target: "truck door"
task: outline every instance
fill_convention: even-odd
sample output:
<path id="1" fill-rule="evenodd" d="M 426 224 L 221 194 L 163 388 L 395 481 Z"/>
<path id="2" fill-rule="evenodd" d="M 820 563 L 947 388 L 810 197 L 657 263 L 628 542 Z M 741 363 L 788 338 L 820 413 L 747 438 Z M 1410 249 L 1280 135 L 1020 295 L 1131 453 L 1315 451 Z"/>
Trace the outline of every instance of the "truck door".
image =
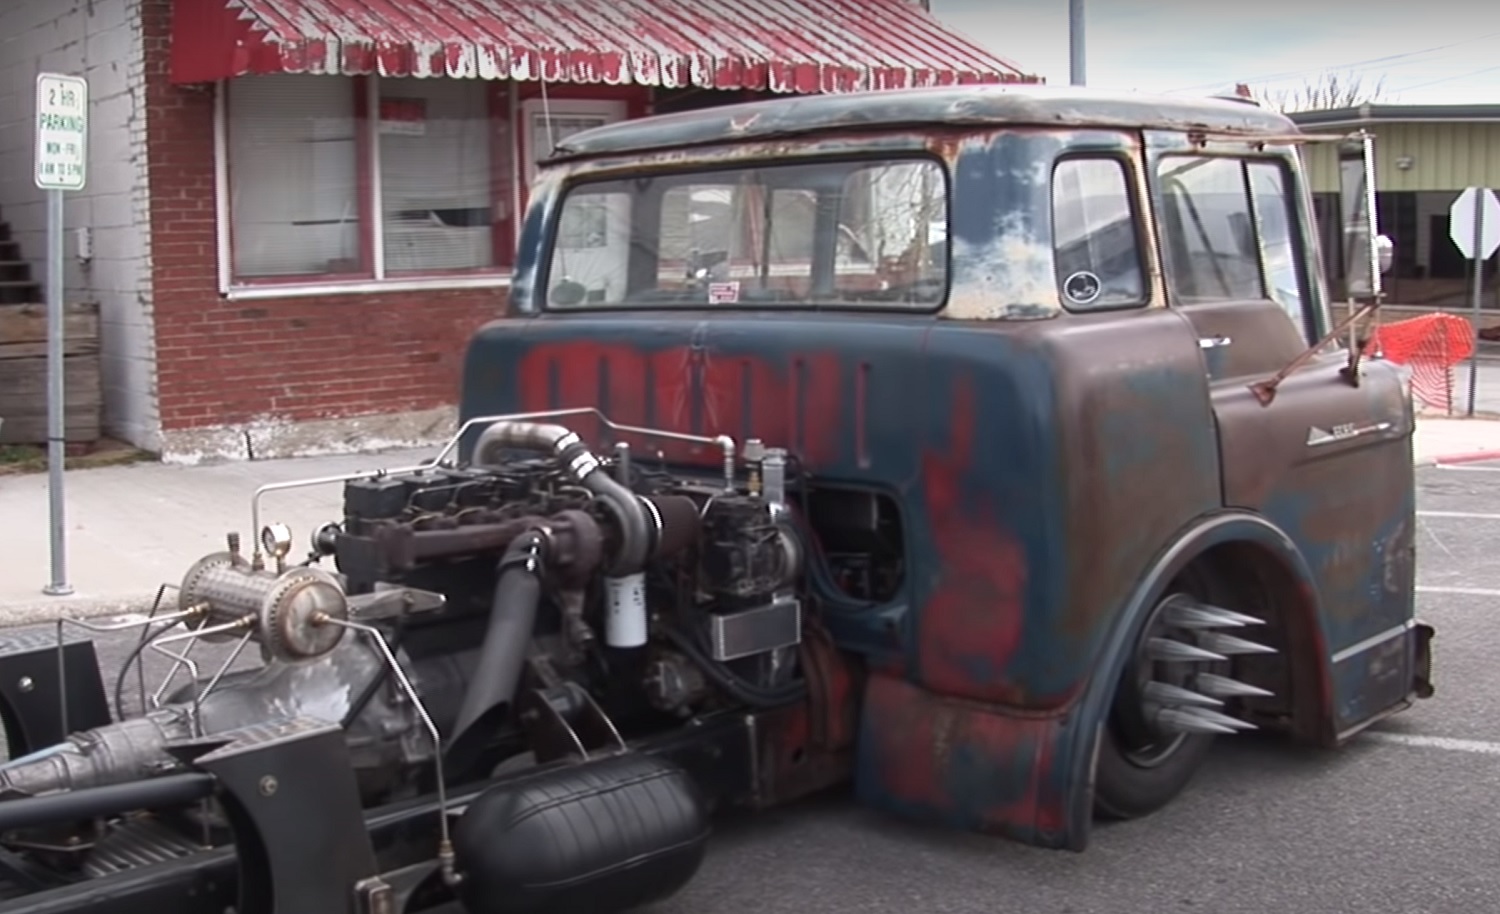
<path id="1" fill-rule="evenodd" d="M 1157 214 L 1168 299 L 1197 333 L 1210 386 L 1220 446 L 1224 505 L 1259 512 L 1294 539 L 1320 585 L 1320 623 L 1333 676 L 1336 729 L 1344 733 L 1403 700 L 1411 683 L 1410 639 L 1414 536 L 1411 442 L 1413 423 L 1405 382 L 1388 362 L 1364 363 L 1357 387 L 1346 378 L 1347 352 L 1334 344 L 1284 380 L 1266 404 L 1249 387 L 1275 375 L 1327 331 L 1329 321 L 1316 247 L 1317 234 L 1293 150 L 1257 149 L 1245 144 L 1202 147 L 1165 135 L 1154 137 L 1148 169 Z"/>

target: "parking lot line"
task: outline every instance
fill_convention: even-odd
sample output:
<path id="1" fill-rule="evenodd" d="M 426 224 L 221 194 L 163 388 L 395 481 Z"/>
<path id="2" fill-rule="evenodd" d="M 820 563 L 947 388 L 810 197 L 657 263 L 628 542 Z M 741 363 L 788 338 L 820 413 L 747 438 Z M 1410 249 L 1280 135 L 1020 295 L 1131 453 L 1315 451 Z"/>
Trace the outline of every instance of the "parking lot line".
<path id="1" fill-rule="evenodd" d="M 1500 755 L 1500 742 L 1377 731 L 1370 730 L 1359 735 L 1358 739 L 1406 746 L 1414 748 L 1422 748 L 1490 755 Z"/>
<path id="2" fill-rule="evenodd" d="M 1489 597 L 1500 597 L 1500 589 L 1454 586 L 1432 585 L 1418 585 L 1414 591 L 1419 594 L 1440 594 Z"/>
<path id="3" fill-rule="evenodd" d="M 1500 520 L 1500 513 L 1479 513 L 1455 511 L 1429 511 L 1419 510 L 1415 514 L 1420 517 L 1448 518 L 1482 520 Z"/>

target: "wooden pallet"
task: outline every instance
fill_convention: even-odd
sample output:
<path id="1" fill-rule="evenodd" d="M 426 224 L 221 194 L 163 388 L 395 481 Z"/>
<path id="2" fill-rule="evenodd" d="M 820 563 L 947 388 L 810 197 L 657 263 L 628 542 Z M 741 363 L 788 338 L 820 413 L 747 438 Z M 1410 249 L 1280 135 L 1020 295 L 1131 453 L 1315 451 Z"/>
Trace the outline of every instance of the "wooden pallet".
<path id="1" fill-rule="evenodd" d="M 47 413 L 46 306 L 35 304 L 0 304 L 0 426 L 0 444 L 44 444 L 47 439 Z M 66 305 L 64 325 L 64 436 L 68 443 L 93 443 L 101 437 L 102 410 L 98 305 L 78 303 Z"/>

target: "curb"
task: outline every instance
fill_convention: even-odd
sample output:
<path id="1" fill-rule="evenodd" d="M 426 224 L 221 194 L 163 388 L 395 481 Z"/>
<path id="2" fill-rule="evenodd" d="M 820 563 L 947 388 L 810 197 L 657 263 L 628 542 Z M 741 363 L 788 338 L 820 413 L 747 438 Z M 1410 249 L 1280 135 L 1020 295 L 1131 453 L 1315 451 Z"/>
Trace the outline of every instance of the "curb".
<path id="1" fill-rule="evenodd" d="M 91 621 L 107 617 L 149 613 L 155 601 L 155 593 L 144 598 L 128 597 L 104 598 L 71 597 L 61 598 L 49 598 L 50 602 L 42 600 L 0 606 L 0 630 L 44 624 L 55 624 L 60 616 Z M 83 630 L 74 628 L 75 635 Z"/>
<path id="2" fill-rule="evenodd" d="M 1456 453 L 1423 458 L 1414 462 L 1415 468 L 1441 467 L 1494 460 L 1500 460 L 1500 449 L 1490 449 L 1477 451 Z"/>

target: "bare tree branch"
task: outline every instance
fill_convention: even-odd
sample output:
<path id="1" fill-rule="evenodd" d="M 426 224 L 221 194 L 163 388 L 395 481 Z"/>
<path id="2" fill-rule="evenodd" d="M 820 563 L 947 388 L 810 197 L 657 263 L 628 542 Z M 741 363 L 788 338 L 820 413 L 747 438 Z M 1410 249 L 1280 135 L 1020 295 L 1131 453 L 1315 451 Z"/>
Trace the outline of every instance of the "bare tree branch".
<path id="1" fill-rule="evenodd" d="M 1294 89 L 1264 90 L 1251 90 L 1252 97 L 1262 105 L 1286 113 L 1302 111 L 1348 108 L 1381 101 L 1385 95 L 1385 76 L 1380 77 L 1368 85 L 1362 75 L 1354 72 L 1342 75 L 1330 70 Z"/>

